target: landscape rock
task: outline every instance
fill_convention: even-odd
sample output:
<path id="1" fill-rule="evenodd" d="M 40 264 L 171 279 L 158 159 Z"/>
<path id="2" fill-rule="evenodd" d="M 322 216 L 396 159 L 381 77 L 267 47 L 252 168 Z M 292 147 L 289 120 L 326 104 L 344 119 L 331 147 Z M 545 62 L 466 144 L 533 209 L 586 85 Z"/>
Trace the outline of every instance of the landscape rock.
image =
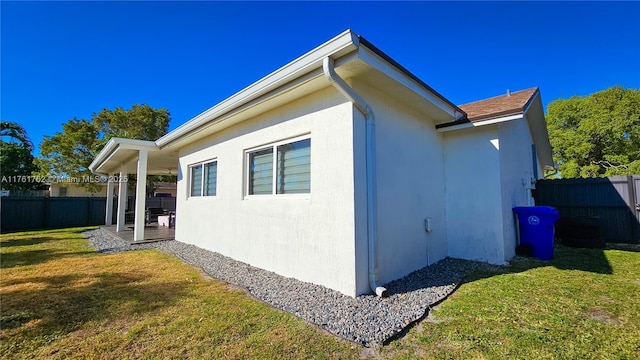
<path id="1" fill-rule="evenodd" d="M 291 313 L 309 322 L 313 323 L 342 338 L 368 346 L 384 343 L 403 331 L 408 326 L 427 315 L 430 308 L 444 299 L 454 291 L 465 276 L 487 265 L 486 264 L 464 260 L 447 258 L 385 285 L 389 293 L 389 297 L 379 298 L 374 295 L 364 295 L 354 298 L 322 286 L 304 282 L 291 278 L 284 277 L 269 271 L 253 267 L 217 253 L 175 240 L 131 245 L 103 229 L 83 232 L 97 252 L 108 253 L 146 249 L 158 249 L 175 256 L 185 262 L 200 268 L 208 275 L 234 285 L 244 288 L 255 297 L 274 307 Z"/>

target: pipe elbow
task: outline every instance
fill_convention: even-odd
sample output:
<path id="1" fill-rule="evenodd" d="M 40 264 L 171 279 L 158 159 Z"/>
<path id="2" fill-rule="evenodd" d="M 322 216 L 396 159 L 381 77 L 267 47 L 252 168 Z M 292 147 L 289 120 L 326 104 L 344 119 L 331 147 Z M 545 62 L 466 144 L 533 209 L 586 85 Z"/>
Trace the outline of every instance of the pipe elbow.
<path id="1" fill-rule="evenodd" d="M 385 287 L 373 285 L 371 289 L 375 289 L 375 294 L 379 297 L 386 297 L 388 293 L 386 288 Z"/>
<path id="2" fill-rule="evenodd" d="M 325 57 L 323 60 L 323 72 L 328 81 L 333 84 L 336 83 L 335 73 L 334 68 L 334 61 L 333 59 L 329 57 Z"/>

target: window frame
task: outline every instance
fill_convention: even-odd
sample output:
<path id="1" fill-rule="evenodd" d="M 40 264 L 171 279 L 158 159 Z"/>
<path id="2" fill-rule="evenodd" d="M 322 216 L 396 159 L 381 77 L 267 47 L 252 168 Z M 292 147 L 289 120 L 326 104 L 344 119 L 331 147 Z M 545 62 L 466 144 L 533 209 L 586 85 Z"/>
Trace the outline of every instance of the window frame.
<path id="1" fill-rule="evenodd" d="M 285 198 L 290 199 L 310 199 L 313 189 L 310 177 L 309 184 L 309 193 L 283 194 L 277 193 L 277 150 L 278 146 L 284 145 L 304 140 L 311 139 L 311 134 L 308 133 L 303 135 L 297 136 L 247 149 L 244 152 L 244 168 L 245 172 L 244 177 L 244 199 L 253 199 L 257 198 L 264 199 L 274 198 L 281 199 Z M 250 158 L 251 154 L 266 149 L 272 149 L 272 163 L 273 165 L 271 190 L 271 194 L 250 194 L 249 187 L 251 182 L 250 179 L 251 174 L 250 167 Z M 311 172 L 312 154 L 310 151 L 309 159 L 310 174 Z"/>
<path id="2" fill-rule="evenodd" d="M 196 163 L 190 164 L 188 166 L 188 184 L 187 199 L 209 198 L 213 198 L 217 197 L 218 171 L 217 172 L 218 164 L 218 158 L 213 158 L 207 160 Z M 216 163 L 216 184 L 215 195 L 205 195 L 205 189 L 206 185 L 205 180 L 206 171 L 204 166 L 215 163 Z M 193 173 L 192 169 L 196 167 L 201 167 L 200 191 L 200 195 L 192 195 L 193 177 Z"/>

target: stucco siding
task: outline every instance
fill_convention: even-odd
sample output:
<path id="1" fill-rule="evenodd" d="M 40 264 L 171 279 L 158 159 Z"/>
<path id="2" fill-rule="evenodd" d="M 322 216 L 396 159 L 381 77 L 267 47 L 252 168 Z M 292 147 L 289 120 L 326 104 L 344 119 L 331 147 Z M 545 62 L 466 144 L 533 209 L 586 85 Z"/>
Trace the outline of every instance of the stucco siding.
<path id="1" fill-rule="evenodd" d="M 355 273 L 354 196 L 353 138 L 352 127 L 353 106 L 332 88 L 326 88 L 220 132 L 202 141 L 190 145 L 180 150 L 177 208 L 176 239 L 210 250 L 279 274 L 326 286 L 352 296 L 356 295 Z M 311 194 L 296 199 L 283 196 L 245 197 L 246 169 L 245 150 L 305 134 L 311 135 Z M 187 198 L 189 164 L 215 158 L 218 162 L 217 197 Z"/>
<path id="2" fill-rule="evenodd" d="M 447 250 L 445 229 L 444 196 L 444 181 L 442 157 L 442 141 L 431 120 L 386 94 L 358 82 L 352 85 L 365 99 L 374 110 L 376 122 L 377 196 L 378 213 L 377 218 L 379 282 L 383 284 L 402 277 L 413 271 L 446 257 Z M 433 229 L 430 233 L 425 231 L 425 218 L 430 218 Z M 364 133 L 365 129 L 363 123 L 356 130 Z M 364 151 L 364 143 L 353 151 Z"/>
<path id="3" fill-rule="evenodd" d="M 526 206 L 534 203 L 530 196 L 530 191 L 526 189 L 525 183 L 529 183 L 534 176 L 534 165 L 532 149 L 533 140 L 526 119 L 519 119 L 500 124 L 498 128 L 500 141 L 500 172 L 502 188 L 502 208 L 504 251 L 504 261 L 509 261 L 515 254 L 517 239 L 515 220 L 512 208 L 516 206 Z"/>
<path id="4" fill-rule="evenodd" d="M 478 128 L 465 129 L 444 133 L 444 149 L 446 204 L 446 225 L 448 253 L 451 257 L 499 263 L 504 263 L 503 235 L 500 166 L 500 158 L 499 151 L 502 147 L 496 126 L 489 125 Z"/>

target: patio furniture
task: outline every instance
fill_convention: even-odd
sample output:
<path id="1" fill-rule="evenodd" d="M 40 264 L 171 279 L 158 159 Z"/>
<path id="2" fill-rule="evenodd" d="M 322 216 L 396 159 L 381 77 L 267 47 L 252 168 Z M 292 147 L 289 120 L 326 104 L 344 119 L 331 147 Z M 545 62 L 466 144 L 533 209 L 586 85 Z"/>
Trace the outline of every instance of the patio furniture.
<path id="1" fill-rule="evenodd" d="M 158 217 L 166 214 L 166 212 L 163 208 L 159 207 L 151 207 L 146 209 L 145 216 L 146 224 L 150 224 L 152 222 L 158 222 Z"/>

